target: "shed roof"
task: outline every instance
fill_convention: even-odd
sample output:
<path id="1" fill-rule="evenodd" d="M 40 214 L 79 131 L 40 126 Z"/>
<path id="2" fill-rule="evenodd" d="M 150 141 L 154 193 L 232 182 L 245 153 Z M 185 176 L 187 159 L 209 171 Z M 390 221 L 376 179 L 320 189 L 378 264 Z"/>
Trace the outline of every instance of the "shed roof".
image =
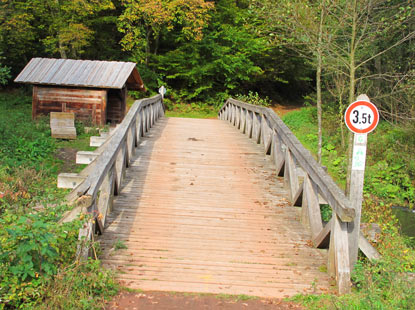
<path id="1" fill-rule="evenodd" d="M 136 64 L 132 62 L 102 61 L 62 59 L 38 58 L 32 58 L 14 81 L 20 83 L 43 85 L 67 86 L 121 89 L 126 84 L 131 89 L 144 90 L 144 84 L 136 68 Z"/>

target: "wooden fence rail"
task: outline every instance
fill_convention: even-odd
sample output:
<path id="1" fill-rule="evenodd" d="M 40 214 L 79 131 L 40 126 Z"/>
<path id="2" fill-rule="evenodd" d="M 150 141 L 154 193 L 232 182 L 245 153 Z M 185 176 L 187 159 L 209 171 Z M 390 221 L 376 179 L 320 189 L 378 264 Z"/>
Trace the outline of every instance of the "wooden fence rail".
<path id="1" fill-rule="evenodd" d="M 350 207 L 350 202 L 345 196 L 343 192 L 326 172 L 315 160 L 283 122 L 271 109 L 252 105 L 233 99 L 228 99 L 219 112 L 219 118 L 227 121 L 256 142 L 262 144 L 266 155 L 270 155 L 275 164 L 278 176 L 284 176 L 284 183 L 288 187 L 292 204 L 296 206 L 302 206 L 302 221 L 310 226 L 314 247 L 329 247 L 328 262 L 328 270 L 331 275 L 335 276 L 340 294 L 349 292 L 350 288 L 349 242 L 358 242 L 358 240 L 348 240 L 347 223 L 354 221 L 355 210 Z M 321 196 L 332 209 L 332 219 L 324 225 L 321 218 L 319 197 Z"/>
<path id="2" fill-rule="evenodd" d="M 80 245 L 78 249 L 78 256 L 84 258 L 88 257 L 90 251 L 89 244 L 95 233 L 103 234 L 107 214 L 111 211 L 113 196 L 120 193 L 121 186 L 125 173 L 125 169 L 129 167 L 135 149 L 139 144 L 140 140 L 150 129 L 159 118 L 164 115 L 164 108 L 161 95 L 136 101 L 130 109 L 122 122 L 106 143 L 100 149 L 99 154 L 90 165 L 87 166 L 82 173 L 87 178 L 72 191 L 66 197 L 69 203 L 76 205 L 73 209 L 65 214 L 60 222 L 68 222 L 80 216 L 82 212 L 90 215 L 90 219 L 84 224 L 79 233 Z"/>

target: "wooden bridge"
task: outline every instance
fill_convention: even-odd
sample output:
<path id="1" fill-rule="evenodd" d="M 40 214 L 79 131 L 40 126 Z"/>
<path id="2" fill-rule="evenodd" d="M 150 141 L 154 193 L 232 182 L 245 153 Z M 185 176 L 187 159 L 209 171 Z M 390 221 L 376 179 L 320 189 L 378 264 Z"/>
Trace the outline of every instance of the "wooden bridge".
<path id="1" fill-rule="evenodd" d="M 273 297 L 285 297 L 300 293 L 320 293 L 330 291 L 336 283 L 339 293 L 349 292 L 351 263 L 348 250 L 358 246 L 358 239 L 354 238 L 348 225 L 354 219 L 355 213 L 344 194 L 272 110 L 229 99 L 220 110 L 218 119 L 199 119 L 165 118 L 161 95 L 136 101 L 119 127 L 95 153 L 95 159 L 79 174 L 80 183 L 67 197 L 76 207 L 64 217 L 63 221 L 70 221 L 83 212 L 89 214 L 90 218 L 81 230 L 79 254 L 84 257 L 90 254 L 89 240 L 97 233 L 103 252 L 101 258 L 105 266 L 116 269 L 120 280 L 126 287 L 150 290 L 238 294 Z M 320 203 L 329 204 L 334 214 L 328 224 L 321 221 Z"/>

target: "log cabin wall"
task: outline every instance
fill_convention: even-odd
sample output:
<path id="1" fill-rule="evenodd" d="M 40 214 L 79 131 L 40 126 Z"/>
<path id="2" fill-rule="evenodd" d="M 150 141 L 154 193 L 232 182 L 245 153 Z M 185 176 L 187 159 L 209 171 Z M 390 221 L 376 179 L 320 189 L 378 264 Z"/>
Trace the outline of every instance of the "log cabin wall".
<path id="1" fill-rule="evenodd" d="M 32 58 L 30 61 L 14 80 L 17 83 L 32 84 L 33 88 L 32 114 L 33 118 L 41 114 L 47 115 L 51 112 L 75 112 L 76 119 L 98 125 L 104 125 L 108 123 L 121 123 L 126 113 L 127 87 L 132 90 L 145 91 L 145 87 L 134 62 L 80 60 L 44 58 Z"/>
<path id="2" fill-rule="evenodd" d="M 92 123 L 98 125 L 105 125 L 107 120 L 106 116 L 107 102 L 107 90 L 86 89 L 78 88 L 65 88 L 47 87 L 33 86 L 32 117 L 36 118 L 37 115 L 47 115 L 51 112 L 72 112 L 76 114 L 76 119 L 88 123 Z"/>

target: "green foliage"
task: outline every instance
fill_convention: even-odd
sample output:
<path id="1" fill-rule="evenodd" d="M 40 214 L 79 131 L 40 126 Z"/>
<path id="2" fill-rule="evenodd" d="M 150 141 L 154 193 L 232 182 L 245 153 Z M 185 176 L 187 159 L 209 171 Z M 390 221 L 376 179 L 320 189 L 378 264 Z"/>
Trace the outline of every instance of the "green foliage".
<path id="1" fill-rule="evenodd" d="M 398 223 L 392 212 L 391 203 L 404 204 L 412 199 L 414 191 L 413 184 L 413 170 L 409 159 L 415 147 L 413 130 L 412 126 L 393 126 L 387 123 L 381 123 L 375 131 L 369 134 L 368 153 L 363 208 L 362 221 L 379 224 L 381 228 L 381 234 L 376 245 L 383 258 L 380 262 L 371 263 L 362 259 L 356 266 L 352 277 L 354 288 L 351 294 L 338 297 L 334 295 L 308 296 L 298 296 L 294 299 L 300 302 L 308 309 L 411 309 L 415 303 L 415 282 L 406 274 L 415 272 L 415 251 L 410 239 L 400 235 Z M 282 118 L 301 142 L 315 154 L 317 142 L 313 133 L 316 129 L 315 108 L 305 108 L 287 114 Z M 327 165 L 329 171 L 335 179 L 341 182 L 345 177 L 345 160 L 344 151 L 340 144 L 340 130 L 331 128 L 324 130 L 323 145 L 323 164 Z M 323 220 L 328 221 L 331 216 L 331 209 L 327 206 L 320 206 Z"/>
<path id="2" fill-rule="evenodd" d="M 36 309 L 51 309 L 72 310 L 83 309 L 87 310 L 94 309 L 101 309 L 105 308 L 106 301 L 117 293 L 119 289 L 119 285 L 115 280 L 113 272 L 102 268 L 99 260 L 94 260 L 90 259 L 86 262 L 83 262 L 75 265 L 71 265 L 59 272 L 43 289 L 44 295 L 43 300 L 38 300 L 34 307 Z"/>
<path id="3" fill-rule="evenodd" d="M 253 25 L 249 23 L 255 18 L 250 12 L 233 1 L 227 0 L 222 0 L 215 3 L 215 11 L 208 26 L 203 32 L 203 36 L 198 40 L 187 41 L 180 31 L 171 31 L 168 35 L 160 34 L 159 50 L 164 52 L 157 55 L 153 54 L 149 59 L 149 66 L 154 73 L 150 83 L 155 84 L 162 80 L 167 84 L 172 99 L 177 102 L 204 101 L 216 106 L 231 93 L 241 92 L 239 88 L 263 72 L 256 62 L 257 56 L 267 49 L 265 39 L 260 39 L 255 35 Z M 133 55 L 134 59 L 138 61 L 141 60 Z"/>
<path id="4" fill-rule="evenodd" d="M 51 139 L 46 119 L 31 121 L 30 97 L 18 92 L 0 94 L 0 130 L 7 139 L 0 139 L 0 309 L 101 309 L 105 298 L 113 294 L 116 290 L 113 274 L 99 267 L 99 262 L 89 262 L 79 265 L 73 265 L 80 225 L 79 221 L 58 225 L 58 220 L 69 207 L 63 202 L 66 191 L 56 188 L 56 175 L 63 164 L 54 157 L 54 151 L 60 147 L 74 148 L 79 143 Z M 78 133 L 88 141 L 83 125 L 77 124 Z"/>
<path id="5" fill-rule="evenodd" d="M 213 107 L 206 104 L 199 103 L 185 104 L 169 104 L 169 100 L 167 106 L 166 117 L 174 117 L 197 118 L 217 118 L 217 110 Z"/>
<path id="6" fill-rule="evenodd" d="M 321 219 L 325 222 L 329 222 L 332 216 L 332 211 L 331 207 L 327 204 L 322 204 L 324 205 L 320 205 Z"/>
<path id="7" fill-rule="evenodd" d="M 8 82 L 8 81 L 11 77 L 10 71 L 10 67 L 3 65 L 3 61 L 5 58 L 3 57 L 1 51 L 0 54 L 0 86 L 5 86 Z"/>
<path id="8" fill-rule="evenodd" d="M 123 240 L 120 240 L 118 238 L 114 245 L 114 248 L 115 250 L 126 249 L 128 248 L 126 244 L 125 244 Z"/>
<path id="9" fill-rule="evenodd" d="M 149 0 L 145 1 L 135 0 L 127 0 L 122 2 L 125 9 L 119 18 L 118 27 L 119 31 L 125 35 L 120 42 L 125 50 L 135 50 L 136 55 L 140 55 L 142 60 L 146 60 L 147 64 L 153 37 L 155 38 L 156 50 L 159 37 L 162 32 L 168 33 L 174 29 L 180 28 L 180 32 L 184 39 L 191 39 L 200 40 L 202 36 L 202 31 L 210 17 L 209 12 L 214 6 L 213 2 L 201 0 L 196 0 L 191 2 L 180 0 L 169 1 L 157 0 Z"/>
<path id="10" fill-rule="evenodd" d="M 20 216 L 12 213 L 6 212 L 0 220 L 0 223 L 3 228 L 0 232 L 0 240 L 1 244 L 0 251 L 0 299 L 5 301 L 7 305 L 16 305 L 39 298 L 37 290 L 49 279 L 56 274 L 59 267 L 73 259 L 76 248 L 77 230 L 80 226 L 77 222 L 60 225 L 50 219 L 42 213 L 30 214 Z"/>
<path id="11" fill-rule="evenodd" d="M 368 146 L 368 160 L 369 164 L 366 175 L 365 181 L 367 186 L 365 190 L 378 196 L 389 202 L 393 202 L 402 205 L 406 204 L 413 205 L 415 201 L 415 164 L 413 159 L 413 155 L 415 151 L 415 124 L 393 125 L 385 122 L 380 124 L 376 130 L 369 135 Z"/>
<path id="12" fill-rule="evenodd" d="M 248 91 L 248 95 L 240 95 L 242 94 L 236 95 L 236 99 L 240 100 L 247 103 L 259 106 L 268 107 L 271 105 L 271 100 L 267 97 L 261 98 L 257 92 Z"/>
<path id="13" fill-rule="evenodd" d="M 43 119 L 38 122 L 32 122 L 31 117 L 31 112 L 30 97 L 23 96 L 19 94 L 0 95 L 0 135 L 7 138 L 0 139 L 0 163 L 10 166 L 18 166 L 24 163 L 30 166 L 35 167 L 39 166 L 47 157 L 51 155 L 54 150 L 53 140 L 50 136 L 50 129 L 47 120 Z"/>
<path id="14" fill-rule="evenodd" d="M 411 206 L 415 201 L 415 166 L 412 155 L 415 151 L 415 128 L 411 125 L 402 126 L 394 125 L 385 122 L 381 122 L 376 130 L 369 134 L 367 160 L 364 192 L 372 194 L 386 202 Z M 332 123 L 328 124 L 325 122 L 323 141 L 322 159 L 323 165 L 327 166 L 330 173 L 340 186 L 344 185 L 347 166 L 346 154 L 340 143 L 341 142 L 339 126 Z M 313 154 L 317 154 L 316 115 L 316 109 L 311 107 L 288 113 L 282 118 L 286 124 L 307 149 Z M 330 115 L 326 112 L 326 118 L 334 120 Z M 328 125 L 335 128 L 326 129 Z M 401 146 L 396 149 L 396 145 Z"/>
<path id="15" fill-rule="evenodd" d="M 415 270 L 415 249 L 408 247 L 405 243 L 405 238 L 399 235 L 396 221 L 393 217 L 389 206 L 380 203 L 366 198 L 366 204 L 363 209 L 366 217 L 370 213 L 373 220 L 381 225 L 382 231 L 379 237 L 378 248 L 382 256 L 382 259 L 373 263 L 362 259 L 355 265 L 352 275 L 353 290 L 351 294 L 340 296 L 330 295 L 312 296 L 314 295 L 302 296 L 297 296 L 293 299 L 300 302 L 308 309 L 365 309 L 369 310 L 374 309 L 390 310 L 399 309 L 412 309 L 415 302 L 415 283 L 411 275 Z"/>

